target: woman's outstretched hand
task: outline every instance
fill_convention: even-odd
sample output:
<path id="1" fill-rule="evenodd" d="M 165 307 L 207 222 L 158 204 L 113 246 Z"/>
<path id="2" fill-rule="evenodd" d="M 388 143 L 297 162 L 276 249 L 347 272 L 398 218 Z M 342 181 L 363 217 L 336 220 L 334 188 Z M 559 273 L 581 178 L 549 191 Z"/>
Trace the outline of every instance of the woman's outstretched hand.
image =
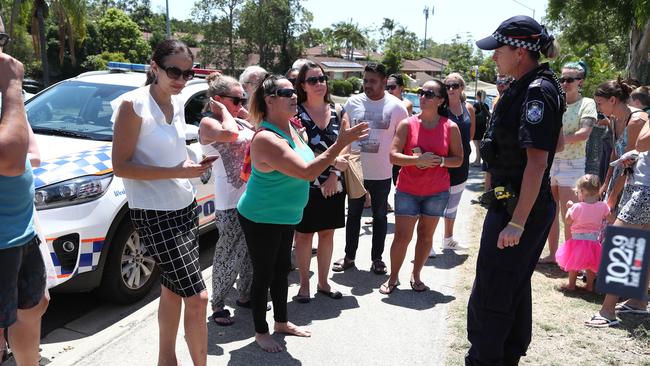
<path id="1" fill-rule="evenodd" d="M 337 141 L 341 143 L 345 146 L 350 144 L 355 141 L 368 136 L 369 132 L 369 125 L 366 121 L 358 124 L 353 127 L 345 129 L 341 129 L 338 136 Z"/>

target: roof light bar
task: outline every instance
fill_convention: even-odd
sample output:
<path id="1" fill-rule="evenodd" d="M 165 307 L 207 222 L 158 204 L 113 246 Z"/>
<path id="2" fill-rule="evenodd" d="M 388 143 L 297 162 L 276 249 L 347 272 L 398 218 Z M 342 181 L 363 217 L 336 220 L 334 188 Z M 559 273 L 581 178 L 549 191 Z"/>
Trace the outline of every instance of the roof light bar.
<path id="1" fill-rule="evenodd" d="M 146 72 L 150 69 L 150 65 L 142 64 L 129 63 L 123 62 L 119 62 L 109 61 L 108 64 L 108 69 L 111 70 L 136 71 L 134 72 Z"/>
<path id="2" fill-rule="evenodd" d="M 196 76 L 201 77 L 206 77 L 211 74 L 215 72 L 221 72 L 221 70 L 213 69 L 195 68 L 191 69 L 194 71 Z"/>

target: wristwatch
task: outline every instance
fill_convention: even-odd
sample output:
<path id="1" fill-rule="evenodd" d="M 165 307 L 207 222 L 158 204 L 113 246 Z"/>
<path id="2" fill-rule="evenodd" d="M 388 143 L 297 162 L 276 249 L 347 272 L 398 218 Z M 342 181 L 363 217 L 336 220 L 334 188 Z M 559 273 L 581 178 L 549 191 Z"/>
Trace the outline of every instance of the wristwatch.
<path id="1" fill-rule="evenodd" d="M 445 158 L 443 157 L 441 157 L 441 160 L 440 167 L 444 167 L 445 162 Z"/>
<path id="2" fill-rule="evenodd" d="M 341 175 L 341 171 L 338 170 L 334 168 L 333 167 L 330 171 L 330 172 L 335 174 L 338 177 L 342 176 Z"/>

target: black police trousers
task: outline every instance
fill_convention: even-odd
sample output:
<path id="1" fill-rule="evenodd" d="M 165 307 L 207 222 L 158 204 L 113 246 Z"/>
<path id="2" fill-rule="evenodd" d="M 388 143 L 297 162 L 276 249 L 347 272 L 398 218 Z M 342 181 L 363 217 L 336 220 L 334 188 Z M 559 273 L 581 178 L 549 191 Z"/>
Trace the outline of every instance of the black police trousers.
<path id="1" fill-rule="evenodd" d="M 503 365 L 517 365 L 520 357 L 524 356 L 531 341 L 532 319 L 531 278 L 546 241 L 555 214 L 556 204 L 551 198 L 547 203 L 538 204 L 535 213 L 527 221 L 518 245 L 501 249 L 497 247 L 498 236 L 511 218 L 505 208 L 489 209 L 484 222 L 474 284 L 468 305 L 467 325 L 468 339 L 471 345 L 465 359 L 466 366 Z"/>

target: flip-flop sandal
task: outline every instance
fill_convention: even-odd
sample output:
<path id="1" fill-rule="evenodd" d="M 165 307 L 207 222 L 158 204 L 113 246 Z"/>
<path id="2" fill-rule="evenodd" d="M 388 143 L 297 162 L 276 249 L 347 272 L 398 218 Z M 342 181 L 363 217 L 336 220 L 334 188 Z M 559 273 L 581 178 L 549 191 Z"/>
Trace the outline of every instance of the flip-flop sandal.
<path id="1" fill-rule="evenodd" d="M 333 263 L 332 270 L 334 272 L 341 272 L 346 270 L 355 266 L 355 262 L 353 260 L 349 260 L 345 258 L 343 258 Z"/>
<path id="2" fill-rule="evenodd" d="M 387 273 L 387 269 L 385 264 L 382 260 L 377 260 L 372 263 L 371 268 L 371 269 L 374 273 L 379 275 L 383 275 Z"/>
<path id="3" fill-rule="evenodd" d="M 296 294 L 298 295 L 294 296 L 294 300 L 299 303 L 304 304 L 310 303 L 311 299 L 309 295 L 304 295 Z"/>
<path id="4" fill-rule="evenodd" d="M 222 309 L 224 310 L 213 312 L 212 318 L 215 323 L 220 326 L 230 326 L 234 324 L 234 322 L 230 317 L 230 311 L 226 309 Z M 219 318 L 224 319 L 228 319 L 228 321 L 218 321 Z"/>
<path id="5" fill-rule="evenodd" d="M 585 321 L 585 325 L 589 327 L 598 328 L 604 328 L 616 326 L 620 323 L 618 319 L 609 319 L 602 316 L 598 314 L 594 314 L 591 319 L 587 321 Z"/>
<path id="6" fill-rule="evenodd" d="M 411 289 L 417 292 L 421 292 L 428 291 L 430 288 L 420 281 L 421 282 L 410 281 Z"/>
<path id="7" fill-rule="evenodd" d="M 390 294 L 400 285 L 399 281 L 393 284 L 385 283 L 380 286 L 379 291 L 382 294 L 386 295 Z"/>
<path id="8" fill-rule="evenodd" d="M 615 306 L 615 307 L 616 312 L 623 314 L 623 313 L 634 314 L 649 314 L 648 310 L 646 309 L 640 309 L 634 308 L 624 303 L 620 303 Z"/>
<path id="9" fill-rule="evenodd" d="M 342 293 L 336 290 L 332 291 L 333 290 L 328 291 L 320 289 L 317 289 L 317 292 L 321 294 L 325 295 L 332 299 L 340 299 L 343 297 Z"/>

